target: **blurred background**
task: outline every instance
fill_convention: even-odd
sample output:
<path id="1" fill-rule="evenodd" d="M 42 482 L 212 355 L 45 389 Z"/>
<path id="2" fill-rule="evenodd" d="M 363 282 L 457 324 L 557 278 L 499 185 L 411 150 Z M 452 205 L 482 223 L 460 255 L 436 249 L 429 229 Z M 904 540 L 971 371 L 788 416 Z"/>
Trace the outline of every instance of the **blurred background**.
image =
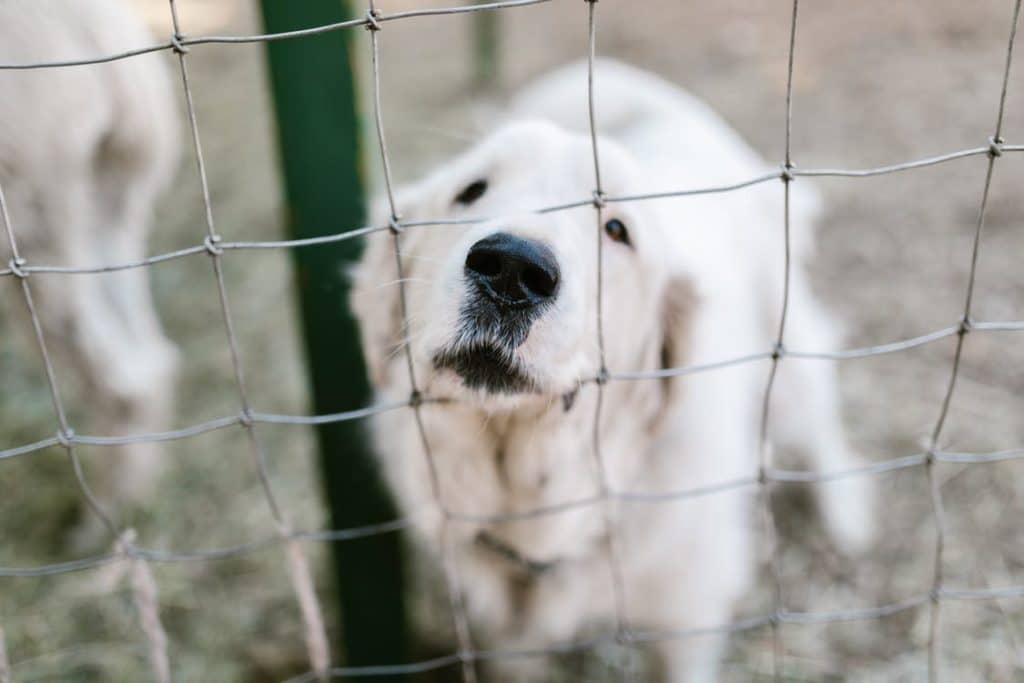
<path id="1" fill-rule="evenodd" d="M 815 0 L 801 4 L 794 85 L 793 157 L 798 167 L 873 167 L 985 145 L 994 126 L 1013 5 L 1010 0 L 904 2 Z M 846 324 L 848 348 L 905 339 L 955 324 L 960 316 L 987 158 L 977 156 L 933 167 L 872 178 L 821 179 L 826 208 L 811 272 L 819 294 Z M 388 23 L 380 38 L 384 116 L 395 177 L 408 180 L 488 133 L 504 96 L 535 75 L 586 54 L 586 4 L 557 1 L 498 13 L 494 73 L 481 84 L 474 16 L 428 17 Z M 790 2 L 604 0 L 598 4 L 598 51 L 660 73 L 706 100 L 773 164 L 782 158 Z M 177 681 L 277 681 L 308 669 L 299 619 L 278 549 L 228 560 L 153 565 Z M 885 604 L 925 594 L 931 585 L 935 535 L 925 471 L 912 468 L 879 476 L 881 535 L 871 554 L 851 562 L 835 555 L 814 517 L 804 485 L 778 487 L 784 603 L 792 610 L 822 611 Z M 194 45 L 188 58 L 218 231 L 227 240 L 283 239 L 285 216 L 264 45 Z M 0 621 L 17 680 L 123 681 L 147 679 L 145 652 L 126 585 L 108 567 L 56 576 L 0 579 Z M 241 430 L 228 429 L 165 444 L 169 468 L 149 504 L 122 512 L 146 547 L 183 550 L 226 546 L 272 536 L 272 524 Z M 300 414 L 311 412 L 289 252 L 275 249 L 232 254 L 223 261 L 253 406 L 258 412 Z M 957 340 L 951 337 L 912 350 L 841 363 L 846 419 L 855 445 L 873 462 L 921 452 L 938 414 Z M 938 466 L 947 517 L 946 584 L 977 588 L 1024 583 L 1024 461 Z M 210 266 L 203 256 L 158 263 L 148 270 L 163 326 L 183 355 L 175 428 L 237 413 L 238 401 Z M 929 612 L 922 608 L 859 623 L 784 625 L 785 680 L 922 680 Z M 1024 350 L 1019 331 L 970 335 L 942 444 L 950 451 L 992 451 L 1024 447 Z M 72 476 L 60 448 L 0 462 L 0 566 L 29 566 L 72 559 L 66 538 L 81 511 Z M 1024 154 L 1006 154 L 996 164 L 977 278 L 974 311 L 978 320 L 1024 320 Z M 943 671 L 948 680 L 1020 680 L 1024 673 L 1024 610 L 1018 600 L 948 602 L 944 607 Z M 5 332 L 27 322 L 10 306 L 0 326 L 0 450 L 53 435 L 52 409 L 38 356 L 25 337 Z M 314 434 L 309 427 L 261 425 L 274 486 L 298 529 L 329 527 L 317 472 Z M 157 209 L 148 254 L 198 245 L 205 234 L 203 207 L 189 144 L 177 178 Z M 259 6 L 250 0 L 178 0 L 183 32 L 188 35 L 261 33 Z M 768 678 L 771 643 L 768 628 L 734 636 L 726 669 L 727 680 Z M 327 543 L 308 543 L 332 640 L 339 641 Z M 1008 143 L 1024 143 L 1024 95 L 1018 65 L 1010 87 L 1004 136 Z M 73 424 L 89 426 L 88 397 L 71 367 L 57 369 Z M 160 41 L 172 32 L 163 0 L 126 0 L 140 12 Z M 363 100 L 368 93 L 368 37 L 352 28 Z M 768 571 L 739 616 L 760 614 L 771 601 Z M 564 680 L 596 676 L 600 661 L 565 666 Z M 88 473 L 104 467 L 104 448 L 81 447 Z M 446 4 L 379 0 L 381 12 Z M 367 176 L 374 185 L 377 157 L 367 146 Z M 2 297 L 19 295 L 10 282 L 0 282 Z"/>

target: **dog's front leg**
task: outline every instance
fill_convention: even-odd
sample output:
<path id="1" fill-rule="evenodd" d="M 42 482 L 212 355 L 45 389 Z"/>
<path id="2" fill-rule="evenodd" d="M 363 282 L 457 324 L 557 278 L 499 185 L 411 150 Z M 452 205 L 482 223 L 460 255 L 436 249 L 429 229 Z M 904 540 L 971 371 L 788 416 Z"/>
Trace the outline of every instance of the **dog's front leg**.
<path id="1" fill-rule="evenodd" d="M 484 667 L 484 675 L 483 680 L 504 683 L 541 683 L 552 679 L 553 662 L 549 656 L 539 654 L 531 655 L 504 657 L 488 662 Z"/>
<path id="2" fill-rule="evenodd" d="M 718 681 L 721 662 L 728 642 L 728 637 L 721 634 L 711 634 L 688 637 L 682 640 L 671 640 L 663 642 L 658 646 L 663 670 L 663 680 L 667 683 L 714 683 Z"/>

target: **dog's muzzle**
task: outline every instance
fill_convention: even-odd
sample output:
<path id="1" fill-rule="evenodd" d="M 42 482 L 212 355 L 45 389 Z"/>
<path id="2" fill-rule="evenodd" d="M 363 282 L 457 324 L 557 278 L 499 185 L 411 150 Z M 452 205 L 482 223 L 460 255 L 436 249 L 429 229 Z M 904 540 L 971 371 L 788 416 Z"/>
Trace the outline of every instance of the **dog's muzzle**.
<path id="1" fill-rule="evenodd" d="M 496 233 L 478 241 L 470 248 L 465 261 L 464 274 L 467 288 L 466 297 L 461 313 L 461 324 L 466 337 L 494 346 L 499 350 L 510 354 L 524 342 L 533 323 L 555 299 L 558 293 L 560 274 L 557 261 L 550 248 L 540 242 L 517 237 L 507 233 Z"/>
<path id="2" fill-rule="evenodd" d="M 521 368 L 515 356 L 516 349 L 526 340 L 532 324 L 557 297 L 560 281 L 558 262 L 550 248 L 541 242 L 499 232 L 479 240 L 468 251 L 464 268 L 466 295 L 460 314 L 459 328 L 455 343 L 437 354 L 434 359 L 435 367 L 452 369 L 471 387 L 496 392 L 521 392 L 536 389 L 535 384 Z"/>

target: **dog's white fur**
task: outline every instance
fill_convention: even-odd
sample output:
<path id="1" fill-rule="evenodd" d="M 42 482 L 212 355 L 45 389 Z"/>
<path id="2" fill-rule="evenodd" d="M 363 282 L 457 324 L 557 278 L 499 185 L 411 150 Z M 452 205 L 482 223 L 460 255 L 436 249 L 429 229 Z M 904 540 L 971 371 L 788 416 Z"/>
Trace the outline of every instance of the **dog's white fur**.
<path id="1" fill-rule="evenodd" d="M 424 428 L 436 466 L 444 507 L 457 515 L 503 515 L 584 499 L 601 490 L 591 435 L 598 391 L 586 383 L 568 411 L 562 399 L 599 371 L 595 302 L 598 228 L 592 206 L 539 215 L 532 210 L 590 196 L 595 183 L 587 123 L 586 65 L 572 65 L 526 89 L 511 105 L 513 121 L 464 154 L 398 194 L 398 208 L 406 222 L 456 215 L 492 217 L 479 225 L 415 227 L 401 234 L 409 312 L 408 338 L 403 337 L 392 237 L 375 234 L 356 273 L 353 305 L 361 322 L 365 355 L 381 399 L 401 402 L 411 394 L 402 344 L 410 344 L 418 382 L 427 396 L 455 398 L 456 402 L 422 405 Z M 647 371 L 723 360 L 772 349 L 777 331 L 783 283 L 783 191 L 772 182 L 727 194 L 608 204 L 603 218 L 618 217 L 627 225 L 634 247 L 603 237 L 604 341 L 609 372 Z M 601 509 L 584 507 L 502 523 L 452 521 L 447 533 L 477 645 L 507 649 L 549 646 L 612 623 L 615 612 Z M 611 381 L 604 386 L 599 447 L 611 491 L 657 493 L 708 487 L 757 474 L 761 407 L 769 365 L 768 360 L 661 380 Z M 710 627 L 729 623 L 737 600 L 749 589 L 757 562 L 753 486 L 672 502 L 615 502 L 611 510 L 625 586 L 625 618 L 631 629 L 657 631 Z M 762 173 L 768 166 L 712 110 L 660 78 L 615 62 L 598 61 L 595 79 L 603 189 L 610 197 L 730 183 Z M 454 342 L 466 289 L 462 268 L 470 245 L 498 230 L 542 241 L 553 250 L 562 271 L 557 301 L 534 324 L 514 358 L 540 388 L 537 393 L 498 395 L 468 389 L 452 371 L 435 369 L 431 357 Z M 775 450 L 796 450 L 812 469 L 831 471 L 855 467 L 860 461 L 844 442 L 834 368 L 824 361 L 783 359 L 772 395 L 770 432 Z M 439 561 L 443 520 L 434 502 L 429 469 L 413 417 L 405 410 L 375 416 L 374 431 L 385 473 L 404 511 L 416 514 L 416 537 L 426 556 Z M 793 265 L 785 346 L 810 351 L 836 349 L 836 324 L 811 294 L 803 264 L 811 253 L 818 197 L 802 178 L 792 189 Z M 872 532 L 869 482 L 855 476 L 816 486 L 826 525 L 847 552 L 864 548 Z M 720 637 L 667 641 L 661 648 L 667 680 L 714 681 L 725 642 Z M 452 201 L 463 187 L 485 177 L 487 192 L 468 208 Z M 544 676 L 517 659 L 501 680 Z M 551 566 L 531 573 L 524 560 Z M 482 530 L 502 548 L 476 540 Z"/>
<path id="2" fill-rule="evenodd" d="M 32 265 L 91 266 L 135 261 L 143 258 L 154 200 L 169 182 L 178 164 L 180 131 L 171 81 L 162 55 L 146 55 L 100 65 L 0 72 L 0 89 L 5 103 L 0 108 L 0 178 L 21 255 Z M 147 268 L 100 275 L 36 274 L 29 278 L 48 344 L 56 353 L 61 375 L 68 369 L 83 378 L 90 401 L 86 412 L 98 419 L 89 427 L 107 435 L 166 430 L 172 404 L 177 351 L 162 331 L 151 299 Z M 0 63 L 32 63 L 98 57 L 152 44 L 154 40 L 140 20 L 117 0 L 6 0 L 0 3 Z M 108 455 L 117 458 L 101 487 L 123 498 L 137 500 L 149 496 L 159 467 L 154 444 L 138 444 Z M 11 307 L 10 326 L 29 329 L 23 306 Z M 0 255 L 5 266 L 11 256 L 6 237 L 0 240 Z M 21 292 L 9 287 L 3 299 L 18 302 Z"/>

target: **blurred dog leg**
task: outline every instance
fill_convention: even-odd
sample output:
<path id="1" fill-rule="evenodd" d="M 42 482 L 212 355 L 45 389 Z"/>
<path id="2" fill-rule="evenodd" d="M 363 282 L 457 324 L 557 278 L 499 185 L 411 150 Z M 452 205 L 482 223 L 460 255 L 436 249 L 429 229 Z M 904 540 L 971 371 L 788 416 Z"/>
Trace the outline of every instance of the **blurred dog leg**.
<path id="1" fill-rule="evenodd" d="M 779 366 L 772 406 L 772 434 L 775 445 L 782 450 L 791 450 L 809 467 L 821 473 L 831 473 L 854 469 L 866 463 L 849 448 L 841 414 L 837 367 L 834 361 L 814 359 L 783 358 Z M 870 477 L 853 475 L 813 484 L 815 496 L 827 527 L 836 543 L 846 553 L 856 553 L 866 550 L 874 536 L 873 505 L 874 484 Z M 803 351 L 834 351 L 838 349 L 837 324 L 812 294 L 804 276 L 791 279 L 790 310 L 785 337 L 788 348 Z"/>
<path id="2" fill-rule="evenodd" d="M 108 266 L 143 260 L 156 197 L 170 182 L 179 160 L 180 124 L 165 55 L 154 54 L 96 65 L 28 71 L 14 70 L 0 73 L 0 86 L 11 105 L 0 112 L 0 181 L 7 195 L 14 233 L 29 266 Z M 36 273 L 29 278 L 40 320 L 57 368 L 57 380 L 63 392 L 74 376 L 87 392 L 79 405 L 68 395 L 68 411 L 84 416 L 84 424 L 71 425 L 81 431 L 110 437 L 168 430 L 173 407 L 176 351 L 161 329 L 150 292 L 148 267 L 105 273 Z M 27 63 L 110 54 L 154 42 L 140 20 L 120 0 L 30 2 L 15 0 L 0 4 L 0 61 Z M 104 504 L 142 502 L 152 496 L 160 468 L 157 443 L 135 442 L 86 459 L 88 481 Z"/>

